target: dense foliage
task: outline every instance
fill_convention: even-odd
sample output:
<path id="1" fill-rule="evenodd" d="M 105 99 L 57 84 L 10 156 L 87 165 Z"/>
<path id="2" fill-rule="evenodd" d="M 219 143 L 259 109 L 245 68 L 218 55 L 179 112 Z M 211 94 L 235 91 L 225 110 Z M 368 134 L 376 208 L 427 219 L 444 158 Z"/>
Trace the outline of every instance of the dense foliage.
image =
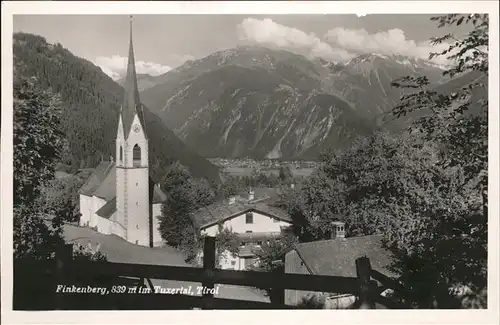
<path id="1" fill-rule="evenodd" d="M 298 239 L 293 233 L 291 228 L 287 228 L 282 231 L 282 236 L 278 238 L 271 238 L 267 241 L 264 241 L 261 246 L 261 251 L 256 251 L 257 263 L 252 268 L 253 270 L 267 272 L 272 272 L 276 270 L 284 268 L 284 257 L 286 253 L 292 249 L 294 244 L 298 243 Z"/>
<path id="2" fill-rule="evenodd" d="M 75 56 L 59 44 L 51 45 L 42 37 L 30 34 L 16 33 L 14 37 L 14 64 L 21 75 L 30 77 L 35 75 L 39 89 L 51 89 L 53 93 L 59 94 L 63 104 L 61 115 L 61 130 L 65 135 L 68 141 L 68 148 L 60 159 L 64 162 L 80 168 L 87 167 L 94 167 L 103 159 L 108 159 L 115 154 L 115 142 L 118 119 L 118 114 L 123 94 L 123 88 L 102 72 L 102 70 L 87 60 Z M 178 160 L 188 167 L 192 173 L 198 177 L 204 177 L 215 182 L 219 180 L 218 169 L 213 165 L 190 150 L 168 129 L 164 125 L 157 116 L 144 107 L 144 116 L 147 126 L 150 143 L 150 156 L 151 170 L 154 178 L 159 179 L 163 177 L 163 168 Z"/>
<path id="3" fill-rule="evenodd" d="M 65 221 L 76 221 L 79 210 L 79 199 L 78 190 L 83 186 L 84 180 L 72 175 L 66 177 L 53 179 L 46 183 L 45 186 L 41 187 L 40 194 L 35 203 L 38 211 L 50 217 L 55 216 L 59 217 Z"/>
<path id="4" fill-rule="evenodd" d="M 56 219 L 51 227 L 42 220 L 34 206 L 34 202 L 40 194 L 40 188 L 54 177 L 54 164 L 60 153 L 63 146 L 64 137 L 59 128 L 60 124 L 60 100 L 50 92 L 40 90 L 36 85 L 37 80 L 24 78 L 15 73 L 14 85 L 13 130 L 14 146 L 13 150 L 14 184 L 14 258 L 24 257 L 41 258 L 50 258 L 61 243 L 61 229 L 59 221 Z"/>
<path id="5" fill-rule="evenodd" d="M 323 157 L 325 164 L 305 183 L 300 191 L 292 191 L 286 195 L 287 208 L 295 219 L 296 231 L 302 241 L 324 239 L 330 231 L 332 221 L 344 219 L 348 236 L 381 234 L 385 247 L 394 253 L 396 260 L 392 267 L 410 294 L 403 298 L 416 308 L 486 308 L 487 269 L 487 98 L 476 90 L 485 86 L 478 82 L 472 82 L 453 92 L 441 92 L 430 88 L 426 76 L 407 76 L 393 82 L 394 86 L 410 89 L 393 111 L 393 115 L 400 116 L 417 112 L 421 115 L 410 125 L 407 132 L 400 134 L 379 133 L 369 138 L 359 140 L 349 149 L 341 153 L 330 153 Z M 445 52 L 430 55 L 447 55 L 453 66 L 444 75 L 480 73 L 487 77 L 488 64 L 487 59 L 488 15 L 447 15 L 434 18 L 443 26 L 470 22 L 473 28 L 466 38 L 456 39 Z M 452 36 L 433 39 L 435 43 L 450 40 Z M 468 111 L 479 103 L 483 109 Z"/>
<path id="6" fill-rule="evenodd" d="M 58 180 L 54 178 L 54 170 L 55 162 L 59 160 L 66 145 L 66 140 L 61 128 L 61 103 L 58 97 L 46 90 L 40 88 L 36 79 L 25 79 L 14 70 L 14 104 L 13 108 L 14 168 L 14 228 L 14 258 L 51 259 L 64 243 L 62 235 L 64 221 L 73 216 L 76 206 L 75 189 L 81 185 L 78 181 L 67 179 Z M 80 258 L 93 258 L 96 254 L 78 250 L 76 254 Z M 44 219 L 48 215 L 52 217 L 50 223 Z M 100 259 L 106 258 L 100 254 Z"/>
<path id="7" fill-rule="evenodd" d="M 73 244 L 73 258 L 76 260 L 81 260 L 102 261 L 106 261 L 107 257 L 101 252 L 100 251 L 100 246 L 98 245 L 94 248 L 89 244 L 86 246 L 83 245 L 78 243 L 74 243 L 76 244 Z"/>
<path id="8" fill-rule="evenodd" d="M 195 233 L 193 224 L 190 218 L 190 214 L 201 207 L 213 203 L 216 195 L 206 180 L 193 178 L 186 168 L 178 163 L 174 163 L 168 169 L 161 183 L 163 191 L 167 194 L 167 201 L 163 204 L 162 215 L 160 218 L 160 232 L 163 238 L 170 244 L 174 246 L 189 246 L 188 244 L 195 240 Z"/>
<path id="9" fill-rule="evenodd" d="M 58 97 L 47 91 L 42 91 L 36 86 L 38 79 L 27 79 L 17 75 L 14 83 L 13 136 L 14 167 L 16 176 L 14 180 L 14 205 L 17 206 L 23 203 L 32 202 L 39 193 L 39 186 L 53 177 L 54 173 L 55 160 L 59 157 L 63 147 L 64 137 L 60 128 L 61 122 L 61 103 Z"/>

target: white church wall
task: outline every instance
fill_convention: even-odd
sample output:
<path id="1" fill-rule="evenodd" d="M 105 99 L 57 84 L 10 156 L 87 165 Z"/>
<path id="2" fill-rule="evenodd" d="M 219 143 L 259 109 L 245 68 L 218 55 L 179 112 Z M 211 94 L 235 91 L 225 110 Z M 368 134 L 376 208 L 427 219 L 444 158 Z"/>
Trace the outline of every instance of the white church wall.
<path id="1" fill-rule="evenodd" d="M 125 199 L 124 195 L 125 191 L 125 177 L 126 169 L 121 168 L 117 165 L 116 172 L 117 179 L 116 182 L 116 210 L 117 208 L 116 216 L 113 220 L 117 221 L 119 223 L 123 226 L 125 226 L 125 218 L 124 205 Z"/>
<path id="2" fill-rule="evenodd" d="M 149 200 L 149 179 L 148 156 L 148 142 L 145 135 L 145 131 L 143 130 L 136 113 L 134 117 L 132 125 L 126 141 L 126 166 L 130 167 L 133 166 L 133 149 L 136 144 L 141 148 L 141 161 L 140 168 L 132 168 L 126 170 L 127 176 L 127 212 L 129 220 L 127 226 L 127 241 L 141 245 L 149 246 L 149 211 L 150 207 Z M 135 124 L 139 126 L 138 132 L 134 131 Z"/>
<path id="3" fill-rule="evenodd" d="M 127 158 L 128 152 L 126 149 L 126 143 L 124 138 L 123 123 L 121 115 L 120 114 L 116 142 L 116 194 L 117 192 L 116 201 L 116 206 L 117 210 L 116 217 L 112 220 L 116 221 L 124 227 L 126 225 L 125 218 L 125 198 L 123 194 L 125 193 L 126 175 L 126 169 L 120 168 L 126 166 L 125 163 Z"/>
<path id="4" fill-rule="evenodd" d="M 149 245 L 149 211 L 150 207 L 149 200 L 149 191 L 148 168 L 142 168 L 138 169 L 127 169 L 128 188 L 126 193 L 128 202 L 127 206 L 128 220 L 127 224 L 128 232 L 127 230 L 128 241 L 142 245 Z"/>
<path id="5" fill-rule="evenodd" d="M 111 234 L 110 227 L 111 229 L 111 223 L 108 219 L 98 216 L 97 216 L 96 220 L 98 232 L 108 235 Z"/>
<path id="6" fill-rule="evenodd" d="M 90 218 L 93 212 L 92 207 L 92 198 L 88 196 L 81 194 L 79 196 L 80 211 L 81 215 L 79 223 L 80 226 L 86 226 L 90 224 Z"/>
<path id="7" fill-rule="evenodd" d="M 163 240 L 160 233 L 159 228 L 160 225 L 159 216 L 161 216 L 161 211 L 162 205 L 163 204 L 159 203 L 157 204 L 153 204 L 152 207 L 153 210 L 152 215 L 152 219 L 153 226 L 152 224 L 153 236 L 153 246 L 160 246 L 163 244 Z"/>
<path id="8" fill-rule="evenodd" d="M 92 196 L 92 212 L 90 216 L 90 222 L 89 226 L 92 227 L 96 227 L 98 224 L 98 218 L 101 218 L 96 213 L 100 208 L 106 204 L 106 202 L 105 200 L 95 196 Z"/>
<path id="9" fill-rule="evenodd" d="M 110 218 L 110 233 L 118 236 L 124 239 L 126 239 L 126 230 L 122 225 L 115 221 L 113 221 L 114 219 L 112 218 L 114 217 Z"/>

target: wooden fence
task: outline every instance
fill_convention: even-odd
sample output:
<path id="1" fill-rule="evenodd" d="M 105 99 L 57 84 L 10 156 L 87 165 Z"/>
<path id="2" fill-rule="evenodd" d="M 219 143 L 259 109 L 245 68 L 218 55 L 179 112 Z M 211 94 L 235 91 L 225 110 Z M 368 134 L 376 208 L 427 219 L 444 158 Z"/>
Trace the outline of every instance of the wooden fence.
<path id="1" fill-rule="evenodd" d="M 58 253 L 55 260 L 41 261 L 16 261 L 14 265 L 14 302 L 13 306 L 15 310 L 151 310 L 188 309 L 285 309 L 297 307 L 284 305 L 285 289 L 351 294 L 358 297 L 355 308 L 371 309 L 376 307 L 376 303 L 389 308 L 405 308 L 402 304 L 397 304 L 379 294 L 387 288 L 405 293 L 404 289 L 395 281 L 372 269 L 368 258 L 362 257 L 356 260 L 357 277 L 326 276 L 283 273 L 283 269 L 273 272 L 264 272 L 223 270 L 215 268 L 215 237 L 205 237 L 203 268 L 104 262 L 80 261 L 72 258 L 72 245 L 67 245 L 64 250 Z M 211 291 L 218 284 L 253 287 L 268 290 L 271 303 L 231 299 L 216 298 Z M 201 296 L 181 294 L 169 294 L 155 293 L 151 279 L 161 279 L 201 283 L 207 290 Z M 67 293 L 57 292 L 58 287 L 63 285 L 89 288 L 106 288 L 106 294 L 99 292 L 93 294 Z M 115 288 L 127 288 L 124 292 Z M 383 285 L 379 287 L 373 279 Z"/>

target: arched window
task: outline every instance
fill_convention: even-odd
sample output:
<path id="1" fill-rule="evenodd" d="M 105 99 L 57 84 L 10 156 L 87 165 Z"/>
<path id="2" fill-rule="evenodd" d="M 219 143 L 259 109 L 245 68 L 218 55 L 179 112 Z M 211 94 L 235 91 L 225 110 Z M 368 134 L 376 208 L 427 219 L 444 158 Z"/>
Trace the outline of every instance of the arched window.
<path id="1" fill-rule="evenodd" d="M 123 148 L 124 147 L 120 146 L 120 150 L 119 155 L 120 162 L 123 162 Z"/>
<path id="2" fill-rule="evenodd" d="M 136 144 L 133 149 L 133 165 L 134 167 L 142 165 L 141 164 L 141 148 Z"/>

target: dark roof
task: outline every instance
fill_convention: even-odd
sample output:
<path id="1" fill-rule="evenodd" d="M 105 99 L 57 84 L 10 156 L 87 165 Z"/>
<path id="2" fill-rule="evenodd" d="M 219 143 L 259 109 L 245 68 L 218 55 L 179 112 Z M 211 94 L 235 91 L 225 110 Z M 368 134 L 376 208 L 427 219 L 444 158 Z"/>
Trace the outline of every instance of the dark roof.
<path id="1" fill-rule="evenodd" d="M 371 268 L 389 276 L 394 275 L 386 269 L 392 263 L 392 254 L 381 246 L 381 238 L 377 235 L 370 236 L 351 237 L 343 239 L 341 238 L 304 243 L 297 244 L 294 249 L 312 274 L 351 277 L 356 277 L 355 259 L 366 255 L 370 260 Z"/>
<path id="2" fill-rule="evenodd" d="M 109 173 L 114 166 L 114 162 L 103 161 L 95 168 L 93 172 L 82 187 L 79 192 L 80 193 L 88 196 L 92 196 L 96 190 Z"/>
<path id="3" fill-rule="evenodd" d="M 227 220 L 247 212 L 254 211 L 273 218 L 276 218 L 283 221 L 292 222 L 291 217 L 283 209 L 261 202 L 238 202 L 238 201 L 232 204 L 224 203 L 215 203 L 199 209 L 191 215 L 193 221 L 198 227 L 203 228 L 216 224 L 219 222 Z"/>
<path id="4" fill-rule="evenodd" d="M 103 206 L 96 212 L 96 214 L 104 218 L 108 219 L 112 216 L 115 211 L 116 213 L 116 197 L 114 197 Z"/>
<path id="5" fill-rule="evenodd" d="M 134 117 L 137 114 L 143 130 L 147 138 L 141 103 L 140 100 L 137 82 L 132 36 L 132 20 L 130 23 L 130 38 L 127 71 L 124 86 L 124 97 L 121 109 L 121 113 L 124 131 L 124 136 L 127 137 L 130 131 Z"/>
<path id="6" fill-rule="evenodd" d="M 109 201 L 110 200 L 116 196 L 116 167 L 114 166 L 110 168 L 106 176 L 106 177 L 97 188 L 93 194 L 94 195 L 105 200 L 105 201 Z"/>
<path id="7" fill-rule="evenodd" d="M 88 196 L 92 196 L 94 195 L 107 201 L 108 201 L 116 197 L 116 167 L 114 162 L 102 162 L 96 169 L 79 191 L 80 193 Z M 151 177 L 149 176 L 150 188 L 153 188 L 151 203 L 154 204 L 165 202 L 167 198 L 166 194 L 161 189 L 161 188 L 154 183 Z"/>

